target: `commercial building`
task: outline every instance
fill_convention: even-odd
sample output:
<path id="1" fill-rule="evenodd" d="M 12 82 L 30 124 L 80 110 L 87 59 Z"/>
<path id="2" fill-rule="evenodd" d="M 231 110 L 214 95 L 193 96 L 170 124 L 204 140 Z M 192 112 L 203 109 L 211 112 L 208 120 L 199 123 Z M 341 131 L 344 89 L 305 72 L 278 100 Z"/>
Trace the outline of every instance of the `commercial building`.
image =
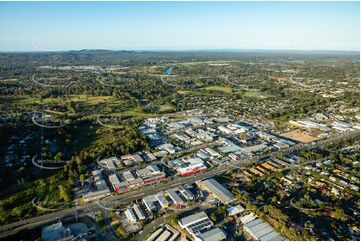
<path id="1" fill-rule="evenodd" d="M 123 174 L 124 177 L 127 182 L 128 180 L 128 182 L 135 179 L 135 178 L 131 172 L 132 171 L 125 171 Z"/>
<path id="2" fill-rule="evenodd" d="M 88 202 L 94 200 L 99 199 L 103 197 L 107 196 L 111 194 L 109 189 L 104 179 L 100 170 L 95 170 L 92 172 L 93 176 L 94 185 L 96 186 L 96 190 L 91 191 L 83 195 L 83 198 L 85 202 Z"/>
<path id="3" fill-rule="evenodd" d="M 333 124 L 333 128 L 340 131 L 348 131 L 353 130 L 352 127 L 353 126 L 348 123 L 342 121 L 336 120 Z"/>
<path id="4" fill-rule="evenodd" d="M 95 185 L 96 185 L 97 189 L 98 190 L 109 189 L 104 179 L 103 180 L 103 176 L 100 170 L 94 170 L 92 173 Z"/>
<path id="5" fill-rule="evenodd" d="M 155 241 L 164 230 L 163 228 L 160 228 L 156 230 L 147 240 L 148 241 Z"/>
<path id="6" fill-rule="evenodd" d="M 154 195 L 150 195 L 145 197 L 144 197 L 142 201 L 143 201 L 144 205 L 145 205 L 149 212 L 152 212 L 156 210 L 156 206 L 153 204 L 158 201 L 157 197 Z"/>
<path id="7" fill-rule="evenodd" d="M 202 212 L 197 213 L 186 217 L 179 220 L 178 223 L 180 227 L 184 229 L 194 237 L 196 237 L 206 230 L 213 227 L 213 223 L 208 217 L 206 213 L 202 211 Z"/>
<path id="8" fill-rule="evenodd" d="M 136 203 L 133 207 L 134 210 L 139 220 L 144 220 L 146 218 L 144 213 L 140 206 L 137 204 Z"/>
<path id="9" fill-rule="evenodd" d="M 261 144 L 255 145 L 247 147 L 244 147 L 240 149 L 247 154 L 251 155 L 261 151 L 267 148 L 268 147 L 267 144 L 263 143 Z"/>
<path id="10" fill-rule="evenodd" d="M 173 145 L 169 143 L 165 144 L 163 144 L 157 147 L 160 150 L 164 150 L 168 152 L 169 154 L 173 154 L 177 152 L 179 149 L 180 148 L 176 147 Z"/>
<path id="11" fill-rule="evenodd" d="M 258 216 L 254 213 L 252 212 L 248 214 L 241 217 L 240 216 L 240 221 L 243 225 L 244 224 L 248 223 L 256 219 L 257 217 Z"/>
<path id="12" fill-rule="evenodd" d="M 178 231 L 168 224 L 165 224 L 154 232 L 147 240 L 148 241 L 176 241 L 180 234 Z"/>
<path id="13" fill-rule="evenodd" d="M 127 218 L 127 219 L 129 222 L 133 223 L 137 222 L 137 218 L 131 208 L 128 208 L 125 212 L 125 214 Z"/>
<path id="14" fill-rule="evenodd" d="M 173 202 L 176 206 L 180 206 L 184 204 L 184 202 L 181 198 L 177 193 L 177 191 L 180 191 L 176 188 L 172 189 L 169 189 L 167 192 L 167 193 Z"/>
<path id="15" fill-rule="evenodd" d="M 179 159 L 171 161 L 169 163 L 177 172 L 177 174 L 181 176 L 185 176 L 204 171 L 208 169 L 208 167 L 204 165 L 204 163 L 202 159 L 198 158 L 181 158 L 183 159 Z"/>
<path id="16" fill-rule="evenodd" d="M 62 222 L 60 222 L 44 227 L 42 230 L 42 240 L 47 241 L 67 240 L 72 240 L 73 238 L 73 236 L 71 234 L 70 229 L 66 228 L 62 225 Z"/>
<path id="17" fill-rule="evenodd" d="M 236 197 L 224 187 L 214 179 L 212 178 L 200 182 L 201 187 L 205 189 L 210 193 L 217 199 L 223 203 L 226 204 L 230 203 L 236 200 Z"/>
<path id="18" fill-rule="evenodd" d="M 158 201 L 162 207 L 163 208 L 168 208 L 169 204 L 167 200 L 164 196 L 162 192 L 157 194 L 156 193 L 156 197 Z"/>
<path id="19" fill-rule="evenodd" d="M 120 190 L 122 185 L 118 178 L 116 174 L 113 174 L 108 177 L 110 182 L 112 186 L 115 191 Z"/>
<path id="20" fill-rule="evenodd" d="M 304 120 L 300 120 L 296 121 L 290 120 L 289 123 L 296 126 L 306 128 L 313 128 L 327 130 L 329 129 L 326 125 L 317 123 L 310 121 Z"/>
<path id="21" fill-rule="evenodd" d="M 160 181 L 165 179 L 167 175 L 163 172 L 161 172 L 157 166 L 157 165 L 152 164 L 154 165 L 150 165 L 143 169 L 133 171 L 129 170 L 122 173 L 123 179 L 123 181 L 118 183 L 117 191 L 120 192 L 124 192 L 132 188 Z"/>
<path id="22" fill-rule="evenodd" d="M 227 236 L 223 229 L 217 227 L 207 231 L 200 234 L 195 237 L 196 241 L 220 241 L 225 240 Z"/>
<path id="23" fill-rule="evenodd" d="M 239 146 L 234 144 L 231 145 L 229 145 L 219 148 L 219 150 L 223 153 L 227 153 L 225 154 L 229 153 L 239 151 L 243 149 Z"/>
<path id="24" fill-rule="evenodd" d="M 109 158 L 103 159 L 99 161 L 100 165 L 110 171 L 115 171 L 116 169 L 116 167 L 114 163 L 118 163 L 120 162 L 118 158 L 116 157 L 111 157 Z"/>
<path id="25" fill-rule="evenodd" d="M 171 236 L 171 232 L 167 230 L 166 230 L 164 231 L 163 231 L 155 241 L 167 241 Z"/>
<path id="26" fill-rule="evenodd" d="M 277 232 L 267 223 L 261 219 L 259 218 L 254 220 L 243 225 L 243 229 L 247 236 L 248 235 L 252 240 L 263 241 L 283 241 L 286 239 L 283 237 Z"/>
<path id="27" fill-rule="evenodd" d="M 178 189 L 179 187 L 179 192 L 180 192 L 182 196 L 188 200 L 194 200 L 195 198 L 191 191 L 190 191 L 186 188 L 183 186 L 179 186 Z"/>

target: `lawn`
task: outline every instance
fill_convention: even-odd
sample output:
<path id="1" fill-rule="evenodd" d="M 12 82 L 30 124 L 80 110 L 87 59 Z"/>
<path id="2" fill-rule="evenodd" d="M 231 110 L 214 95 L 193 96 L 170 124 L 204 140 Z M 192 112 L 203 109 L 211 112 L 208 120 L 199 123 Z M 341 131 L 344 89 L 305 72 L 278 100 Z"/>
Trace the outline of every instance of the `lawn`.
<path id="1" fill-rule="evenodd" d="M 209 87 L 202 88 L 202 90 L 213 91 L 218 91 L 228 93 L 232 93 L 232 89 L 231 87 L 219 86 L 207 86 Z"/>
<path id="2" fill-rule="evenodd" d="M 258 91 L 252 92 L 248 91 L 244 93 L 245 98 L 246 97 L 257 98 L 265 98 L 268 97 L 260 92 L 256 92 Z"/>
<path id="3" fill-rule="evenodd" d="M 14 98 L 4 97 L 0 98 L 1 102 L 5 102 L 13 104 L 21 104 L 25 105 L 32 104 L 38 104 L 42 103 L 47 104 L 55 104 L 61 102 L 70 102 L 79 103 L 79 105 L 86 106 L 96 105 L 102 102 L 109 101 L 111 100 L 112 96 L 95 96 L 77 95 L 73 95 L 71 96 L 60 98 L 44 98 L 44 99 L 40 101 L 40 98 L 30 97 L 22 97 L 24 96 Z"/>

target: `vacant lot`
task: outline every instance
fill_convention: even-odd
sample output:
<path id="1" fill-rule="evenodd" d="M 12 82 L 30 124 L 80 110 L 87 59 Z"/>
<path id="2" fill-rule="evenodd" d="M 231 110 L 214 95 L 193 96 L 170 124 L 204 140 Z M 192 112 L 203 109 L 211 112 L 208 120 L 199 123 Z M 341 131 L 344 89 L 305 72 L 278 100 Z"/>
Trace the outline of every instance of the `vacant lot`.
<path id="1" fill-rule="evenodd" d="M 203 90 L 212 91 L 218 91 L 223 92 L 230 93 L 232 92 L 232 88 L 231 87 L 219 86 L 211 86 L 203 88 Z"/>
<path id="2" fill-rule="evenodd" d="M 319 139 L 316 137 L 312 136 L 310 132 L 304 131 L 303 131 L 296 129 L 297 130 L 293 130 L 293 131 L 281 134 L 281 136 L 297 141 L 305 143 L 314 142 L 312 141 L 316 141 Z"/>

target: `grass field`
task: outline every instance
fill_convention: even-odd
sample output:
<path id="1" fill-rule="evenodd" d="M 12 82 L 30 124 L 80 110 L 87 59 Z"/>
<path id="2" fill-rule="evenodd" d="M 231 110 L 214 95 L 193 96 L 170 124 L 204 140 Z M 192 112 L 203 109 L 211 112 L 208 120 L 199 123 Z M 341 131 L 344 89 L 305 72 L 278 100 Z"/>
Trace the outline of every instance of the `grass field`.
<path id="1" fill-rule="evenodd" d="M 264 98 L 268 97 L 260 92 L 256 92 L 258 91 L 254 92 L 245 92 L 244 95 L 245 97 L 258 98 Z"/>
<path id="2" fill-rule="evenodd" d="M 209 87 L 202 88 L 202 90 L 213 91 L 218 91 L 228 93 L 232 93 L 232 89 L 231 87 L 219 86 L 207 86 Z"/>
<path id="3" fill-rule="evenodd" d="M 11 104 L 21 105 L 36 104 L 42 104 L 40 103 L 49 104 L 54 104 L 64 102 L 71 102 L 78 103 L 81 105 L 89 106 L 90 105 L 94 105 L 98 104 L 102 102 L 108 101 L 113 97 L 111 96 L 95 96 L 77 95 L 73 95 L 71 96 L 59 98 L 45 98 L 41 100 L 39 99 L 41 98 L 29 97 L 19 97 L 15 98 L 1 97 L 0 98 L 1 101 L 5 101 Z"/>

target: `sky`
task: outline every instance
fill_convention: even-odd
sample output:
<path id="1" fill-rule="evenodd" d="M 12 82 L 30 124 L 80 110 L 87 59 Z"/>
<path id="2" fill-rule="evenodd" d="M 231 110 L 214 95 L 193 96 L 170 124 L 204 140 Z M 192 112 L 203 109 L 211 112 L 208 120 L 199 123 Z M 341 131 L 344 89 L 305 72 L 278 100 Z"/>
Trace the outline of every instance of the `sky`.
<path id="1" fill-rule="evenodd" d="M 136 50 L 189 50 L 212 49 L 265 49 L 298 50 L 359 50 L 360 34 L 360 9 L 359 2 L 0 2 L 0 51 L 47 51 L 93 49 Z"/>

